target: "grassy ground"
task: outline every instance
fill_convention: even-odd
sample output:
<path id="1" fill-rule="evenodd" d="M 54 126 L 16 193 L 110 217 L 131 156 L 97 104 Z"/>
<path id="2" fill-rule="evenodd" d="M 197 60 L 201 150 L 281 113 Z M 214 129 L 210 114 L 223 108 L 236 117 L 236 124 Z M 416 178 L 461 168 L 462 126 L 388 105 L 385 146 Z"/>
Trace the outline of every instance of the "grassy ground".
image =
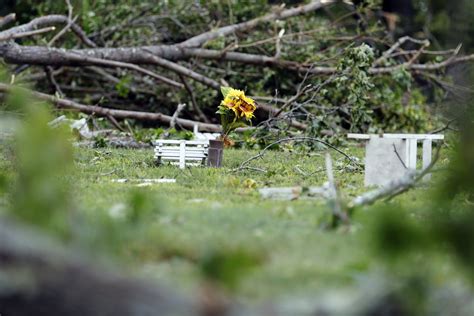
<path id="1" fill-rule="evenodd" d="M 325 202 L 320 200 L 275 201 L 260 199 L 256 188 L 267 186 L 320 185 L 326 181 L 324 167 L 324 152 L 301 153 L 286 151 L 270 151 L 261 159 L 254 161 L 254 166 L 266 168 L 269 172 L 244 171 L 232 172 L 242 161 L 256 154 L 256 151 L 236 150 L 226 150 L 224 167 L 220 169 L 202 168 L 198 167 L 181 170 L 172 166 L 155 167 L 151 150 L 79 149 L 75 153 L 76 170 L 70 181 L 74 183 L 76 203 L 92 216 L 105 213 L 115 213 L 126 205 L 133 194 L 140 192 L 152 197 L 156 214 L 147 224 L 148 230 L 146 238 L 139 242 L 126 245 L 123 250 L 134 271 L 147 277 L 176 285 L 184 289 L 192 289 L 200 284 L 207 259 L 219 254 L 245 249 L 257 262 L 255 267 L 246 273 L 238 274 L 238 282 L 231 290 L 246 299 L 255 299 L 311 293 L 353 284 L 362 275 L 377 268 L 377 260 L 373 259 L 362 228 L 367 212 L 355 214 L 355 225 L 349 230 L 330 231 L 322 228 L 329 218 L 329 212 Z M 337 179 L 347 199 L 363 191 L 363 172 L 346 169 L 347 163 L 338 153 L 333 153 Z M 138 179 L 143 178 L 176 178 L 177 184 L 158 184 L 148 187 L 137 188 L 133 183 L 111 183 L 118 178 Z M 410 192 L 393 203 L 416 204 L 419 192 Z M 363 149 L 358 146 L 344 149 L 352 155 L 362 159 Z M 215 264 L 225 268 L 225 264 L 217 260 Z M 224 273 L 219 278 L 227 280 Z"/>
<path id="2" fill-rule="evenodd" d="M 361 281 L 370 279 L 371 275 L 381 273 L 390 274 L 385 261 L 373 251 L 373 243 L 379 239 L 374 233 L 372 218 L 380 211 L 375 207 L 360 209 L 354 214 L 350 228 L 344 227 L 334 230 L 326 229 L 330 218 L 329 208 L 323 200 L 300 200 L 288 201 L 261 200 L 257 188 L 268 186 L 322 185 L 326 180 L 324 165 L 324 151 L 301 152 L 287 146 L 283 150 L 266 152 L 265 156 L 252 162 L 251 166 L 267 169 L 266 173 L 248 170 L 232 171 L 243 161 L 255 155 L 257 151 L 226 149 L 223 169 L 195 167 L 181 170 L 173 166 L 155 166 L 152 149 L 97 149 L 75 148 L 74 153 L 74 167 L 65 176 L 72 188 L 73 198 L 70 208 L 80 213 L 80 217 L 72 217 L 74 230 L 82 237 L 81 250 L 90 248 L 91 254 L 100 254 L 106 248 L 110 256 L 118 255 L 130 273 L 176 287 L 184 291 L 193 291 L 209 279 L 216 280 L 234 294 L 246 300 L 276 299 L 281 297 L 323 294 L 332 289 L 358 287 Z M 332 150 L 336 178 L 346 199 L 350 199 L 365 191 L 362 172 L 349 167 L 344 157 Z M 435 282 L 442 283 L 449 279 L 458 278 L 458 273 L 450 258 L 434 255 L 427 266 L 423 256 L 415 256 L 412 264 L 405 264 L 413 274 L 412 267 L 423 264 L 425 273 L 432 268 Z M 411 210 L 408 215 L 422 219 L 429 190 L 419 187 L 389 202 L 394 206 Z M 12 183 L 16 181 L 15 155 L 10 147 L 0 143 L 0 176 L 5 173 Z M 115 183 L 111 180 L 122 178 L 132 179 L 155 178 L 176 178 L 176 184 L 157 184 L 146 187 L 137 187 L 135 183 Z M 341 149 L 362 161 L 364 152 L 362 147 L 353 145 Z M 28 172 L 34 172 L 44 164 L 39 164 Z M 29 186 L 36 198 L 35 186 Z M 49 192 L 40 188 L 41 194 Z M 48 176 L 44 171 L 39 177 Z M 37 182 L 34 176 L 29 181 Z M 140 217 L 141 212 L 149 215 Z"/>

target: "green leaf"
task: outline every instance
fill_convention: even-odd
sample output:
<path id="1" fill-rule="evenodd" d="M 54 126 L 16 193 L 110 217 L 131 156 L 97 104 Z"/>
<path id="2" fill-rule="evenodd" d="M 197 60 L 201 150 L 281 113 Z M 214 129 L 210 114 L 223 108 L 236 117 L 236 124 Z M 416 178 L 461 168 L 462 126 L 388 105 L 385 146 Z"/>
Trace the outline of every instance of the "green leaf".
<path id="1" fill-rule="evenodd" d="M 230 130 L 234 130 L 240 127 L 245 127 L 248 125 L 243 122 L 239 121 L 236 121 L 229 124 L 229 128 Z"/>
<path id="2" fill-rule="evenodd" d="M 221 92 L 224 98 L 229 94 L 232 89 L 231 87 L 221 87 Z"/>

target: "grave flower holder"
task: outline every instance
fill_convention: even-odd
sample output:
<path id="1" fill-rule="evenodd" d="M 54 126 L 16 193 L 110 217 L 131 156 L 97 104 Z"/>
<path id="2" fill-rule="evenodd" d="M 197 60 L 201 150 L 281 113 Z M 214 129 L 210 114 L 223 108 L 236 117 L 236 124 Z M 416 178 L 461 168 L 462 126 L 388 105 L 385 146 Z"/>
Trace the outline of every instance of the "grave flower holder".
<path id="1" fill-rule="evenodd" d="M 208 160 L 207 163 L 209 167 L 216 167 L 218 168 L 222 166 L 224 147 L 224 141 L 220 140 L 209 140 L 208 156 Z"/>

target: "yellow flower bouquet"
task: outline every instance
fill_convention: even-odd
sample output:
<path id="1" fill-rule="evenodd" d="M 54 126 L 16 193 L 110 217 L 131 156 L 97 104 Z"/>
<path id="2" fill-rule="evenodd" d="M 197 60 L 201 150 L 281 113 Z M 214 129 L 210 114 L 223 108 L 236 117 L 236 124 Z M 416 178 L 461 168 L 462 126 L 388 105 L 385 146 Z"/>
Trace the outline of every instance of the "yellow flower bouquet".
<path id="1" fill-rule="evenodd" d="M 251 125 L 251 120 L 254 116 L 254 112 L 257 108 L 254 100 L 246 96 L 245 95 L 244 91 L 231 88 L 232 87 L 222 87 L 221 91 L 223 95 L 223 100 L 220 104 L 216 113 L 221 114 L 221 122 L 223 131 L 222 134 L 222 139 L 226 145 L 232 142 L 227 138 L 229 134 L 237 128 L 246 126 L 250 123 Z"/>

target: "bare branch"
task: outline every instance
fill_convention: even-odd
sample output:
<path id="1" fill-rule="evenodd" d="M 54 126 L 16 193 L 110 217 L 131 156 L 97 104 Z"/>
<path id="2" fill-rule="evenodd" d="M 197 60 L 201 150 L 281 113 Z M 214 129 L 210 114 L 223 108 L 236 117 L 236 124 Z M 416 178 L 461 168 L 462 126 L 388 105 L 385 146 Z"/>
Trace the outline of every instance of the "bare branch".
<path id="1" fill-rule="evenodd" d="M 64 94 L 61 89 L 55 78 L 53 68 L 49 66 L 46 66 L 45 68 L 45 72 L 47 76 L 48 79 L 53 86 L 56 92 L 57 93 L 58 93 L 60 97 L 64 97 Z"/>
<path id="2" fill-rule="evenodd" d="M 134 70 L 154 78 L 167 84 L 171 86 L 179 88 L 185 87 L 180 83 L 157 74 L 147 69 L 141 67 L 134 64 L 115 61 L 85 56 L 74 54 L 69 54 L 68 58 L 71 60 L 75 60 L 86 63 L 94 65 L 100 65 L 104 66 L 125 68 Z"/>
<path id="3" fill-rule="evenodd" d="M 0 37 L 5 37 L 12 34 L 23 33 L 38 29 L 39 27 L 48 26 L 54 24 L 67 24 L 71 21 L 65 16 L 61 15 L 49 15 L 34 19 L 28 23 L 18 26 L 11 28 L 0 33 Z M 80 27 L 76 24 L 72 22 L 71 27 L 72 31 L 80 38 L 83 43 L 90 47 L 97 47 L 95 43 L 91 41 Z"/>
<path id="4" fill-rule="evenodd" d="M 429 46 L 429 41 L 427 40 L 421 40 L 415 39 L 409 36 L 406 36 L 399 38 L 396 43 L 391 46 L 388 50 L 383 53 L 381 57 L 376 60 L 373 64 L 375 66 L 379 64 L 383 61 L 387 59 L 390 55 L 402 45 L 407 42 L 411 42 L 422 45 L 423 47 L 428 46 Z"/>
<path id="5" fill-rule="evenodd" d="M 225 26 L 215 30 L 200 34 L 177 45 L 183 47 L 197 47 L 201 46 L 206 42 L 213 39 L 226 36 L 234 33 L 247 31 L 255 27 L 260 24 L 278 19 L 281 20 L 295 16 L 308 13 L 319 9 L 329 4 L 330 3 L 318 0 L 305 5 L 273 13 L 244 22 L 237 24 Z"/>
<path id="6" fill-rule="evenodd" d="M 209 123 L 210 122 L 206 115 L 203 112 L 199 106 L 196 100 L 195 96 L 191 87 L 189 84 L 182 75 L 179 75 L 180 79 L 184 85 L 191 99 L 191 102 L 193 106 L 194 111 L 195 111 L 199 118 L 201 120 L 207 123 Z"/>
<path id="7" fill-rule="evenodd" d="M 87 59 L 94 58 L 112 60 L 120 62 L 136 64 L 152 64 L 161 66 L 191 78 L 215 89 L 219 89 L 219 84 L 215 81 L 171 61 L 185 60 L 193 57 L 226 61 L 232 61 L 247 64 L 252 64 L 298 71 L 311 74 L 330 75 L 337 72 L 336 67 L 326 66 L 305 65 L 295 62 L 283 60 L 278 60 L 273 57 L 252 54 L 229 52 L 224 53 L 214 50 L 186 48 L 179 49 L 174 46 L 161 46 L 113 48 L 79 49 L 69 50 L 36 46 L 20 46 L 14 43 L 0 45 L 0 56 L 4 58 L 6 62 L 17 64 L 46 65 L 56 66 L 75 65 L 85 65 L 90 64 Z M 372 74 L 386 74 L 402 68 L 409 70 L 434 71 L 459 63 L 474 61 L 474 54 L 470 55 L 450 58 L 442 62 L 427 64 L 412 64 L 406 63 L 394 66 L 384 67 L 371 67 L 368 72 Z M 78 56 L 87 56 L 87 58 L 80 58 Z"/>
<path id="8" fill-rule="evenodd" d="M 0 32 L 0 42 L 9 40 L 21 38 L 41 34 L 48 32 L 54 31 L 57 28 L 53 27 L 45 27 L 47 28 L 43 28 L 36 30 L 21 33 L 11 34 L 10 34 L 6 36 L 2 36 Z"/>
<path id="9" fill-rule="evenodd" d="M 389 67 L 371 68 L 368 73 L 375 74 L 383 74 L 388 73 L 404 68 L 408 70 L 430 71 L 434 71 L 446 68 L 446 67 L 457 64 L 467 62 L 474 61 L 474 54 L 470 55 L 450 58 L 442 62 L 437 63 L 423 64 L 415 64 L 407 65 L 406 63 L 395 66 Z"/>
<path id="10" fill-rule="evenodd" d="M 173 71 L 177 73 L 191 78 L 206 85 L 218 90 L 220 89 L 220 84 L 216 81 L 195 72 L 188 68 L 184 67 L 180 65 L 154 55 L 150 51 L 150 57 L 155 64 L 165 68 Z"/>
<path id="11" fill-rule="evenodd" d="M 68 21 L 67 25 L 50 40 L 47 45 L 49 48 L 55 42 L 71 28 L 72 24 L 74 24 L 78 17 L 77 15 L 73 20 L 72 16 L 73 12 L 73 8 L 70 2 L 70 0 L 66 0 L 66 4 L 68 8 Z"/>

